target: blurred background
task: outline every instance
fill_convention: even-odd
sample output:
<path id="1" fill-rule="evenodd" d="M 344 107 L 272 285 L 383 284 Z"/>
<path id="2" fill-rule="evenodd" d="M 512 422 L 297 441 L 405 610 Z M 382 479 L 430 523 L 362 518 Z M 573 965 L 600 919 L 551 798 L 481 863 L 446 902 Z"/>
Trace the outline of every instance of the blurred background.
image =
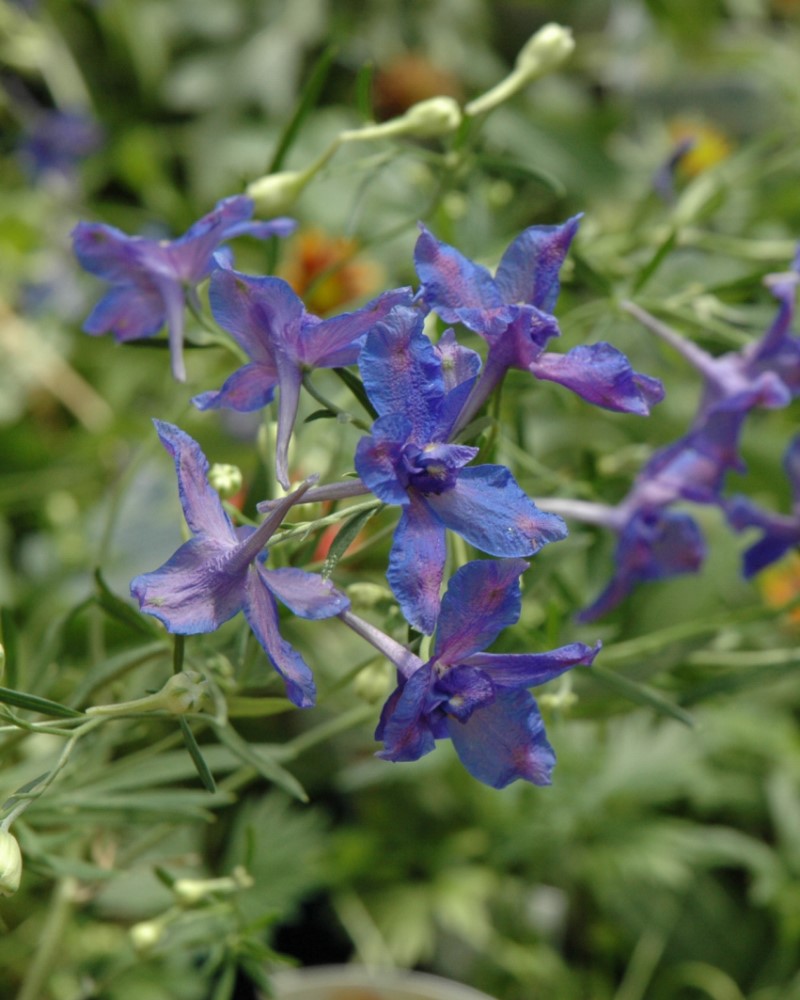
<path id="1" fill-rule="evenodd" d="M 238 241 L 237 267 L 284 276 L 319 316 L 355 307 L 385 288 L 416 283 L 412 255 L 418 221 L 490 268 L 521 229 L 585 213 L 562 279 L 560 350 L 607 339 L 667 387 L 667 396 L 648 419 L 595 410 L 562 389 L 511 372 L 486 452 L 511 467 L 529 495 L 618 501 L 649 454 L 687 430 L 701 389 L 695 372 L 618 308 L 630 297 L 717 355 L 761 336 L 776 310 L 762 277 L 790 268 L 800 230 L 800 4 L 789 0 L 506 0 L 224 0 L 5 0 L 0 9 L 0 598 L 6 666 L 2 685 L 69 704 L 128 699 L 163 683 L 164 636 L 126 609 L 129 579 L 160 564 L 183 538 L 172 469 L 152 432 L 151 417 L 177 422 L 200 441 L 210 460 L 239 464 L 246 484 L 236 503 L 251 514 L 266 492 L 263 420 L 196 412 L 191 395 L 222 384 L 232 360 L 188 317 L 188 384 L 173 383 L 160 339 L 122 346 L 79 329 L 103 290 L 72 258 L 69 233 L 80 218 L 167 239 L 269 170 L 307 167 L 344 128 L 401 114 L 414 102 L 442 93 L 467 102 L 505 76 L 526 38 L 551 19 L 572 28 L 577 45 L 569 62 L 496 109 L 458 152 L 448 137 L 343 148 L 287 212 L 299 220 L 298 234 L 279 244 Z M 783 609 L 800 595 L 800 559 L 795 553 L 748 584 L 738 574 L 745 539 L 732 535 L 715 509 L 694 509 L 710 545 L 700 574 L 642 586 L 608 618 L 578 627 L 573 616 L 599 593 L 612 572 L 613 538 L 581 526 L 537 556 L 525 582 L 522 622 L 500 641 L 515 652 L 603 638 L 602 677 L 584 671 L 543 691 L 540 700 L 558 760 L 552 788 L 489 789 L 468 777 L 448 745 L 411 766 L 376 761 L 372 731 L 391 679 L 337 623 L 286 622 L 286 634 L 313 663 L 322 696 L 314 712 L 234 719 L 235 729 L 275 764 L 275 781 L 210 739 L 201 742 L 220 781 L 213 796 L 202 789 L 172 720 L 108 723 L 14 827 L 26 860 L 21 891 L 0 903 L 3 994 L 27 1000 L 254 997 L 267 964 L 357 961 L 431 970 L 504 1000 L 791 1000 L 800 996 L 800 778 L 798 613 Z M 797 425 L 797 403 L 750 418 L 743 448 L 748 469 L 729 486 L 783 512 L 791 500 L 779 461 Z M 381 589 L 392 513 L 376 517 L 333 576 L 340 587 L 361 583 L 364 610 L 396 629 L 401 624 Z M 236 623 L 194 644 L 193 655 L 238 693 L 279 693 Z M 2 725 L 3 799 L 51 767 L 64 738 Z M 293 474 L 349 472 L 358 430 L 308 422 L 293 452 Z M 225 876 L 242 864 L 255 882 L 168 919 L 175 878 Z M 312 536 L 299 564 L 320 566 L 332 539 Z M 284 766 L 308 794 L 299 801 Z M 146 943 L 130 927 L 155 927 Z"/>

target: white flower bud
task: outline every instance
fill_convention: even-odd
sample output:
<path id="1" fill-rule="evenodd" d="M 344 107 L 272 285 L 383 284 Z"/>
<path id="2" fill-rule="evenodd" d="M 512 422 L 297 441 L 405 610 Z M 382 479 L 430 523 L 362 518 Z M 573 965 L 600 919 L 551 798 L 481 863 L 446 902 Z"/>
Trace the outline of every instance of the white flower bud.
<path id="1" fill-rule="evenodd" d="M 250 183 L 246 189 L 246 193 L 255 203 L 256 210 L 259 215 L 272 216 L 280 214 L 291 208 L 308 182 L 309 177 L 304 173 L 296 171 L 282 171 L 272 174 L 266 175 Z"/>
<path id="2" fill-rule="evenodd" d="M 16 893 L 19 888 L 22 870 L 22 857 L 18 842 L 14 836 L 7 830 L 0 830 L 0 896 L 10 896 Z"/>
<path id="3" fill-rule="evenodd" d="M 545 25 L 530 38 L 519 52 L 516 61 L 516 68 L 526 74 L 531 79 L 555 69 L 574 51 L 575 43 L 570 29 L 554 23 L 549 23 Z"/>
<path id="4" fill-rule="evenodd" d="M 164 928 L 162 923 L 158 920 L 142 921 L 132 926 L 129 933 L 134 947 L 137 952 L 144 954 L 151 950 L 159 941 L 163 934 Z"/>
<path id="5" fill-rule="evenodd" d="M 406 111 L 399 121 L 406 124 L 405 133 L 422 138 L 433 137 L 451 132 L 458 128 L 462 119 L 460 107 L 455 99 L 445 96 L 438 96 L 414 104 Z"/>
<path id="6" fill-rule="evenodd" d="M 233 496 L 241 490 L 243 483 L 243 476 L 241 470 L 235 465 L 220 463 L 213 463 L 210 468 L 208 475 L 208 480 L 213 489 L 219 494 L 222 499 L 227 499 Z"/>

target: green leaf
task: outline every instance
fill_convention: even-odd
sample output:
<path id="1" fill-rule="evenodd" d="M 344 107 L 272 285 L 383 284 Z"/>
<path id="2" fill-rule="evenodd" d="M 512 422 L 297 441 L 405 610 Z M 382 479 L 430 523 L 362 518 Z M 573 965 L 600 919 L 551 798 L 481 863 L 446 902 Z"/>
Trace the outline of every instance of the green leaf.
<path id="1" fill-rule="evenodd" d="M 322 419 L 336 419 L 337 414 L 327 408 L 323 408 L 315 411 L 306 417 L 303 423 L 307 424 Z"/>
<path id="2" fill-rule="evenodd" d="M 97 568 L 94 575 L 97 586 L 97 601 L 100 606 L 109 616 L 150 637 L 161 634 L 160 629 L 155 623 L 152 618 L 142 615 L 121 598 L 116 595 L 109 589 L 102 576 L 101 570 Z"/>
<path id="3" fill-rule="evenodd" d="M 663 715 L 676 719 L 688 726 L 694 726 L 693 717 L 687 712 L 654 689 L 615 672 L 593 665 L 585 675 L 594 679 L 602 685 L 620 695 L 634 702 L 651 708 Z"/>
<path id="4" fill-rule="evenodd" d="M 330 577 L 338 563 L 357 536 L 369 520 L 376 512 L 376 507 L 362 511 L 345 521 L 333 540 L 323 566 L 321 575 L 325 580 Z"/>
<path id="5" fill-rule="evenodd" d="M 82 717 L 83 713 L 54 701 L 39 696 L 21 692 L 0 686 L 0 702 L 19 708 L 47 715 L 65 718 L 77 718 Z"/>
<path id="6" fill-rule="evenodd" d="M 216 793 L 216 786 L 213 775 L 201 752 L 193 732 L 188 722 L 184 717 L 180 716 L 178 720 L 188 752 L 195 766 L 202 784 L 210 794 Z"/>
<path id="7" fill-rule="evenodd" d="M 479 165 L 489 171 L 514 180 L 531 180 L 541 184 L 561 199 L 566 196 L 567 190 L 563 182 L 553 174 L 530 165 L 518 161 L 510 160 L 506 157 L 487 154 L 479 154 L 476 158 Z"/>
<path id="8" fill-rule="evenodd" d="M 332 370 L 344 383 L 350 390 L 373 419 L 377 419 L 378 414 L 368 397 L 361 380 L 346 368 L 337 367 Z"/>
<path id="9" fill-rule="evenodd" d="M 355 102 L 358 113 L 363 122 L 367 123 L 374 120 L 372 101 L 372 91 L 374 71 L 374 64 L 367 62 L 362 65 L 357 75 L 355 85 Z"/>
<path id="10" fill-rule="evenodd" d="M 305 120 L 316 104 L 322 92 L 337 51 L 337 45 L 328 45 L 311 70 L 295 111 L 285 128 L 267 169 L 268 175 L 280 170 Z"/>
<path id="11" fill-rule="evenodd" d="M 258 750 L 245 740 L 229 726 L 216 725 L 215 730 L 220 741 L 244 763 L 248 764 L 269 781 L 278 785 L 294 797 L 303 802 L 309 802 L 308 796 L 302 786 L 293 775 L 284 768 L 272 757 Z"/>
<path id="12" fill-rule="evenodd" d="M 672 229 L 653 254 L 650 259 L 642 269 L 632 287 L 631 294 L 634 295 L 640 291 L 658 269 L 662 263 L 675 246 L 677 241 L 677 231 Z"/>
<path id="13" fill-rule="evenodd" d="M 4 666 L 4 672 L 0 676 L 9 683 L 10 687 L 15 688 L 18 682 L 18 639 L 17 628 L 9 609 L 3 607 L 0 611 L 0 640 L 3 644 L 5 661 Z"/>

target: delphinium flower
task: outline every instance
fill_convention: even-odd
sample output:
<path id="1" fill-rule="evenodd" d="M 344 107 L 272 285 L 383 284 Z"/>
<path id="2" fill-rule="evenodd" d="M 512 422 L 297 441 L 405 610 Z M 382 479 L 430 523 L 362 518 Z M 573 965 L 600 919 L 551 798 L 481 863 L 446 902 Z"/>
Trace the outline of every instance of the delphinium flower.
<path id="1" fill-rule="evenodd" d="M 456 352 L 452 339 L 446 339 L 443 350 L 438 353 L 423 331 L 423 314 L 416 308 L 398 307 L 368 335 L 358 362 L 364 386 L 378 414 L 370 436 L 362 438 L 356 449 L 355 467 L 364 485 L 386 504 L 401 505 L 402 511 L 391 548 L 387 579 L 409 623 L 427 633 L 434 631 L 446 557 L 446 528 L 453 530 L 481 551 L 497 556 L 514 557 L 532 555 L 547 543 L 565 537 L 566 529 L 561 517 L 541 512 L 519 487 L 508 468 L 497 465 L 468 466 L 479 449 L 449 442 L 470 387 L 474 383 L 477 361 L 470 365 L 469 354 Z"/>
<path id="2" fill-rule="evenodd" d="M 785 454 L 783 465 L 789 482 L 792 498 L 791 513 L 783 515 L 762 509 L 746 497 L 737 495 L 726 501 L 725 510 L 730 524 L 737 531 L 743 531 L 749 528 L 756 528 L 762 530 L 762 537 L 745 551 L 743 558 L 743 575 L 749 579 L 800 545 L 800 434 L 792 440 Z"/>
<path id="3" fill-rule="evenodd" d="M 49 174 L 57 174 L 69 178 L 74 174 L 80 162 L 98 150 L 102 143 L 102 131 L 97 121 L 89 113 L 79 110 L 37 109 L 30 116 L 20 148 L 21 159 L 34 178 L 39 179 Z"/>
<path id="4" fill-rule="evenodd" d="M 297 225 L 289 218 L 277 218 L 267 222 L 250 221 L 255 207 L 252 200 L 244 196 L 233 196 L 218 202 L 214 210 L 194 224 L 185 234 L 174 240 L 158 240 L 128 235 L 114 227 L 103 224 L 80 222 L 73 231 L 74 252 L 83 268 L 111 284 L 111 289 L 94 308 L 83 327 L 86 332 L 96 336 L 112 331 L 117 341 L 129 341 L 153 336 L 166 324 L 168 331 L 172 373 L 177 380 L 184 381 L 186 376 L 183 354 L 184 311 L 187 294 L 194 295 L 195 286 L 209 275 L 214 263 L 213 256 L 223 243 L 237 236 L 246 234 L 259 238 L 289 235 Z"/>
<path id="5" fill-rule="evenodd" d="M 545 653 L 484 653 L 503 629 L 518 622 L 521 606 L 520 576 L 529 565 L 522 559 L 472 561 L 454 573 L 442 601 L 431 658 L 426 662 L 375 627 L 347 610 L 339 617 L 386 656 L 397 668 L 399 684 L 384 706 L 375 737 L 385 745 L 378 756 L 391 761 L 414 761 L 433 750 L 437 739 L 450 738 L 462 762 L 473 776 L 492 787 L 501 788 L 520 778 L 538 785 L 549 785 L 555 760 L 537 704 L 527 689 L 553 679 L 574 666 L 591 664 L 600 648 L 576 642 Z"/>
<path id="6" fill-rule="evenodd" d="M 483 371 L 461 416 L 457 430 L 464 428 L 511 368 L 529 372 L 538 378 L 559 383 L 593 404 L 616 411 L 648 414 L 650 405 L 663 399 L 663 387 L 658 380 L 634 371 L 625 355 L 610 344 L 581 345 L 562 355 L 544 350 L 550 339 L 561 335 L 553 313 L 560 289 L 559 273 L 581 218 L 577 216 L 558 226 L 531 226 L 507 247 L 494 276 L 450 246 L 437 240 L 423 225 L 415 249 L 415 266 L 421 282 L 421 298 L 447 323 L 460 323 L 479 334 L 489 346 Z"/>
<path id="7" fill-rule="evenodd" d="M 272 400 L 276 388 L 280 389 L 276 451 L 276 472 L 278 480 L 285 488 L 289 485 L 288 446 L 297 410 L 303 371 L 314 368 L 338 367 L 355 363 L 364 337 L 371 328 L 397 305 L 410 302 L 410 290 L 402 288 L 386 292 L 360 309 L 323 320 L 306 311 L 304 304 L 288 283 L 281 278 L 249 276 L 220 266 L 212 276 L 209 289 L 210 306 L 217 323 L 235 339 L 251 360 L 232 374 L 218 391 L 207 392 L 195 397 L 194 403 L 201 410 L 223 407 L 245 412 L 260 409 Z"/>
<path id="8" fill-rule="evenodd" d="M 800 250 L 790 272 L 768 275 L 764 282 L 780 305 L 775 317 L 762 337 L 741 349 L 714 356 L 634 303 L 626 302 L 622 306 L 647 328 L 673 347 L 700 373 L 703 379 L 703 392 L 694 423 L 698 427 L 714 410 L 735 409 L 745 412 L 755 408 L 782 408 L 800 393 L 800 339 L 790 332 L 794 321 L 796 291 L 800 276 Z"/>
<path id="9" fill-rule="evenodd" d="M 264 547 L 290 507 L 301 497 L 309 482 L 285 498 L 258 527 L 234 527 L 208 480 L 208 462 L 196 441 L 178 427 L 161 421 L 154 421 L 162 443 L 174 460 L 182 509 L 193 537 L 181 546 L 166 563 L 157 570 L 135 577 L 130 588 L 142 611 L 159 619 L 171 633 L 186 635 L 213 632 L 241 610 L 256 637 L 286 685 L 287 697 L 301 708 L 314 704 L 315 688 L 311 671 L 300 654 L 280 637 L 276 597 L 300 618 L 319 619 L 334 616 L 349 606 L 349 600 L 327 580 L 293 567 L 266 569 Z"/>
<path id="10" fill-rule="evenodd" d="M 580 621 L 593 620 L 611 611 L 640 583 L 698 571 L 705 559 L 706 547 L 701 530 L 689 513 L 670 509 L 677 503 L 722 504 L 721 493 L 727 473 L 732 469 L 743 471 L 738 445 L 745 414 L 736 410 L 720 410 L 710 416 L 704 425 L 654 453 L 637 477 L 629 493 L 616 505 L 558 498 L 539 501 L 545 509 L 611 530 L 618 536 L 612 578 L 598 598 L 578 615 Z"/>

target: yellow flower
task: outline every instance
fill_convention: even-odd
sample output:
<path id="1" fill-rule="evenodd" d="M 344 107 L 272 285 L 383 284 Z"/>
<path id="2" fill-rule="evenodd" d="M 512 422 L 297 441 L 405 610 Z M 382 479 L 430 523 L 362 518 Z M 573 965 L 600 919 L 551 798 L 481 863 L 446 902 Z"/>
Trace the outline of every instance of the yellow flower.
<path id="1" fill-rule="evenodd" d="M 700 120 L 686 117 L 673 119 L 669 124 L 669 132 L 674 146 L 689 140 L 694 143 L 681 158 L 677 168 L 679 173 L 687 178 L 692 178 L 720 162 L 729 156 L 733 147 L 729 137 L 718 127 Z"/>

